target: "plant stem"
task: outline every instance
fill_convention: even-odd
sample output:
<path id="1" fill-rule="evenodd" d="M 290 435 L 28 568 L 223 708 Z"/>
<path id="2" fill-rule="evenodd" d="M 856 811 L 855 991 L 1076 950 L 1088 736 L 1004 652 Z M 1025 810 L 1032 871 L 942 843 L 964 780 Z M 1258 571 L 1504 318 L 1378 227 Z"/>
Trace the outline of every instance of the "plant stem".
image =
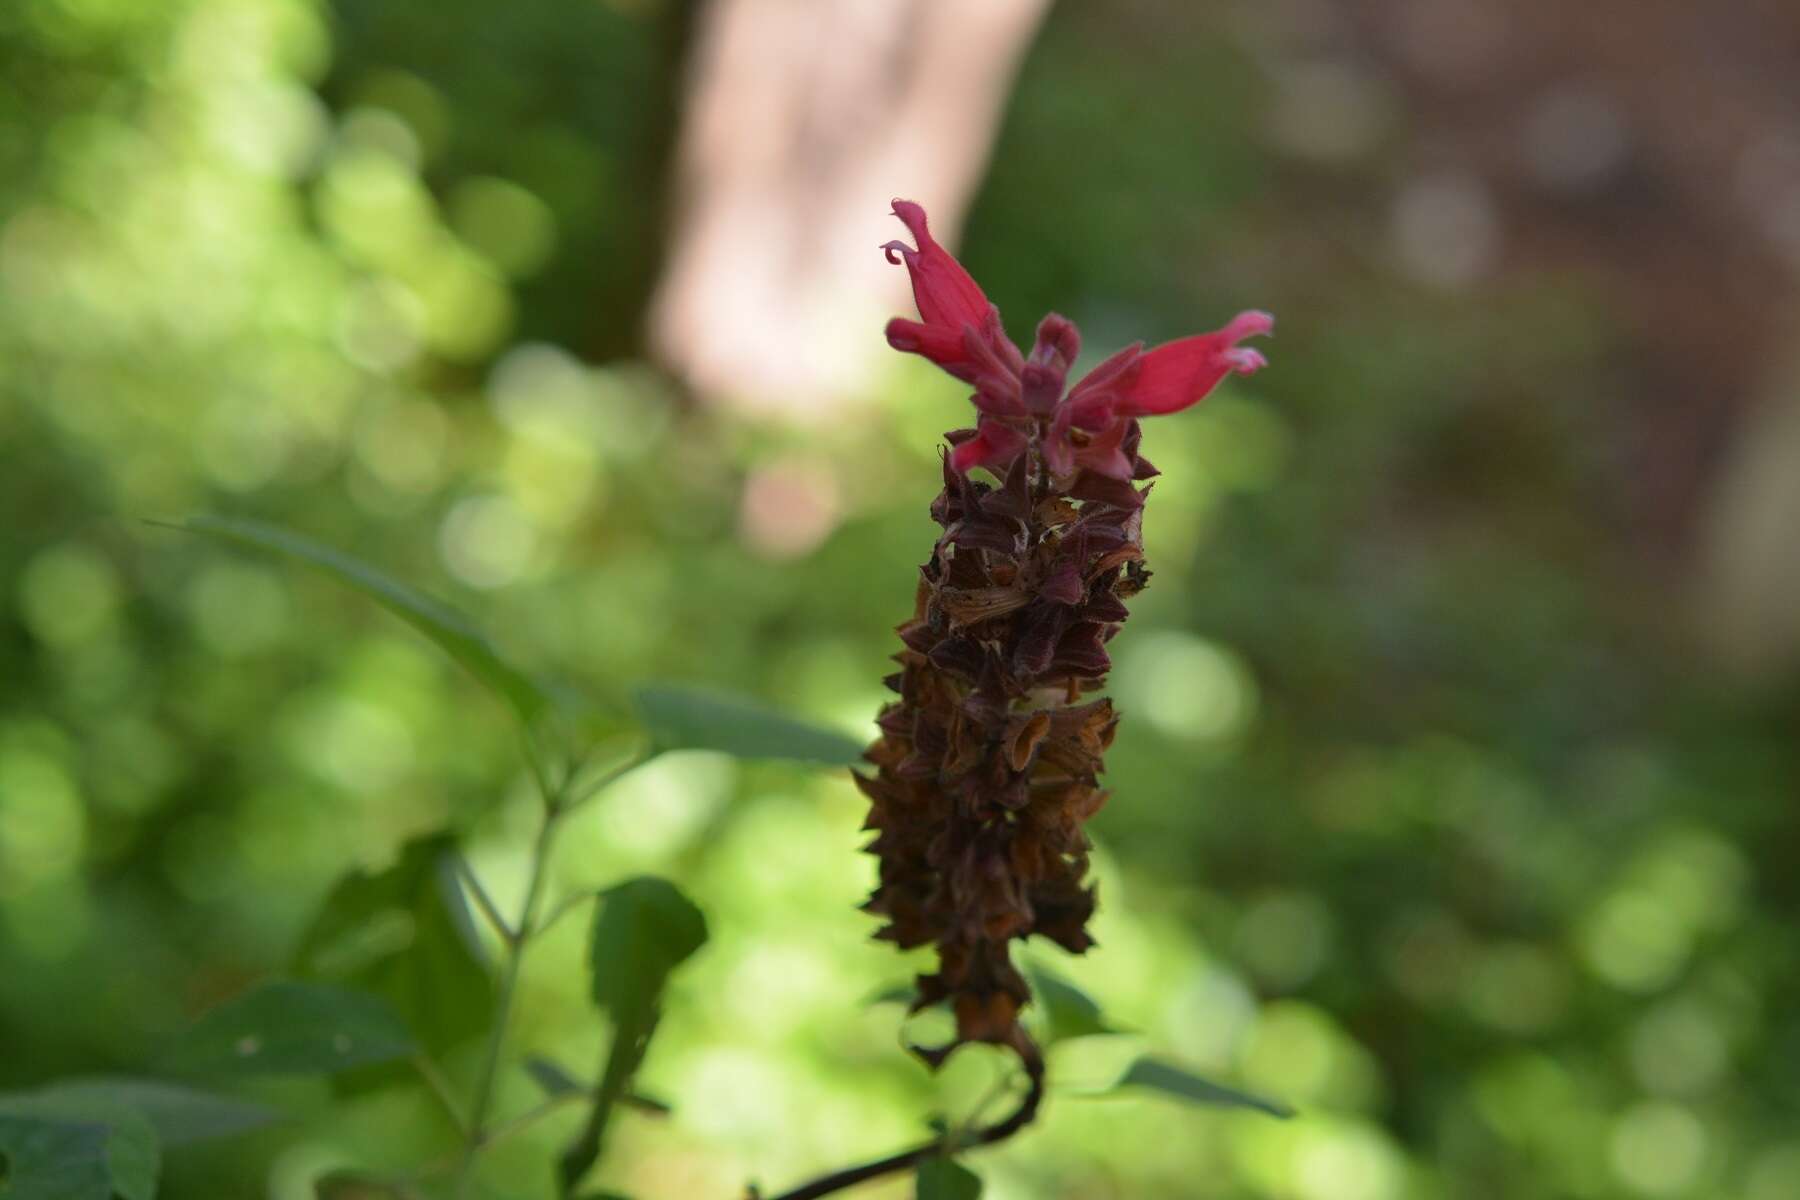
<path id="1" fill-rule="evenodd" d="M 461 1200 L 468 1195 L 473 1179 L 473 1162 L 487 1139 L 486 1126 L 493 1102 L 498 1070 L 528 942 L 536 931 L 537 914 L 547 876 L 547 866 L 561 812 L 561 789 L 544 793 L 544 816 L 531 852 L 528 883 L 521 914 L 506 945 L 506 955 L 496 999 L 495 1013 L 470 1109 L 465 1146 L 458 1171 L 455 1195 Z"/>
<path id="2" fill-rule="evenodd" d="M 893 1172 L 909 1169 L 930 1158 L 951 1154 L 967 1148 L 994 1144 L 1015 1134 L 1034 1118 L 1044 1096 L 1044 1063 L 1036 1045 L 1021 1033 L 1013 1047 L 1019 1054 L 1029 1082 L 1028 1092 L 1012 1114 L 994 1125 L 968 1132 L 954 1132 L 900 1153 L 828 1174 L 768 1200 L 813 1200 Z"/>
<path id="3" fill-rule="evenodd" d="M 470 1128 L 468 1118 L 463 1112 L 448 1080 L 434 1061 L 422 1052 L 414 1054 L 410 1060 L 413 1066 L 455 1126 L 458 1132 L 466 1138 Z"/>

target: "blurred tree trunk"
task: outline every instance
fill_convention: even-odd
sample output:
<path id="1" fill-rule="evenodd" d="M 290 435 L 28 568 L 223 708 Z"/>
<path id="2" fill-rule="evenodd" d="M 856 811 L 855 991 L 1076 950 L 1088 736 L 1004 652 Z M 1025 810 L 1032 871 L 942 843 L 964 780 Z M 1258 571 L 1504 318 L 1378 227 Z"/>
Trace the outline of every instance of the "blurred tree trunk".
<path id="1" fill-rule="evenodd" d="M 955 231 L 982 170 L 1017 67 L 1049 0 L 861 0 L 833 3 L 714 0 L 702 10 L 689 69 L 688 96 L 677 153 L 675 197 L 665 270 L 650 312 L 650 341 L 662 362 L 707 398 L 766 411 L 816 412 L 866 388 L 884 320 L 903 306 L 904 274 L 885 264 L 877 247 L 902 232 L 886 213 L 898 195 L 925 203 L 941 236 Z"/>

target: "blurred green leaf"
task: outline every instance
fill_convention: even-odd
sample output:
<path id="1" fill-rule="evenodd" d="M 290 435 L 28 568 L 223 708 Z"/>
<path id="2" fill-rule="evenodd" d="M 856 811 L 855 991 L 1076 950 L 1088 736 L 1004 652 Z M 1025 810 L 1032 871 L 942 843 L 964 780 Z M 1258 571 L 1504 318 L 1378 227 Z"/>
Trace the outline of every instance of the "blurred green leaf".
<path id="1" fill-rule="evenodd" d="M 216 1094 L 158 1080 L 117 1077 L 86 1077 L 58 1082 L 41 1089 L 34 1095 L 71 1103 L 108 1102 L 135 1110 L 147 1119 L 164 1145 L 173 1146 L 234 1135 L 273 1123 L 280 1115 L 274 1110 L 248 1100 Z M 0 1104 L 15 1096 L 0 1097 Z"/>
<path id="2" fill-rule="evenodd" d="M 400 1018 L 383 998 L 332 986 L 292 982 L 268 982 L 206 1012 L 178 1041 L 171 1055 L 171 1064 L 199 1074 L 235 1075 L 324 1074 L 397 1059 L 413 1052 L 416 1046 Z"/>
<path id="3" fill-rule="evenodd" d="M 919 996 L 916 985 L 909 983 L 885 987 L 868 996 L 864 1002 L 868 1006 L 896 1003 L 909 1005 Z"/>
<path id="4" fill-rule="evenodd" d="M 708 935 L 704 914 L 671 883 L 656 877 L 638 877 L 606 890 L 596 914 L 591 941 L 592 996 L 595 1003 L 611 1015 L 619 1032 L 641 1029 L 651 1021 L 669 973 L 704 944 Z"/>
<path id="5" fill-rule="evenodd" d="M 1151 1057 L 1145 1057 L 1136 1061 L 1119 1081 L 1117 1087 L 1137 1086 L 1150 1089 L 1202 1106 L 1254 1109 L 1282 1119 L 1294 1116 L 1294 1111 L 1281 1103 L 1210 1081 L 1165 1061 Z"/>
<path id="6" fill-rule="evenodd" d="M 101 1196 L 115 1195 L 123 1200 L 154 1200 L 161 1166 L 161 1147 L 155 1129 L 144 1115 L 114 1099 L 95 1096 L 40 1094 L 0 1099 L 0 1152 L 15 1160 L 23 1154 L 8 1147 L 4 1126 L 9 1118 L 60 1125 L 66 1130 L 98 1130 L 98 1152 L 106 1189 Z M 86 1188 L 84 1164 L 94 1140 L 87 1134 L 58 1134 L 39 1130 L 37 1135 L 62 1148 L 54 1152 L 67 1158 L 41 1160 L 44 1170 L 66 1170 Z M 50 1186 L 44 1181 L 29 1186 L 14 1169 L 14 1177 L 0 1185 L 0 1195 L 10 1197 L 31 1195 L 60 1196 L 54 1189 L 33 1193 L 30 1186 Z M 68 1195 L 86 1194 L 84 1190 L 72 1189 Z"/>
<path id="7" fill-rule="evenodd" d="M 435 836 L 409 842 L 394 865 L 378 873 L 353 872 L 334 888 L 301 939 L 293 961 L 298 974 L 348 986 L 387 999 L 426 1050 L 441 1054 L 487 1031 L 494 1016 L 494 990 L 485 964 L 477 958 L 478 937 L 455 868 L 453 839 Z"/>
<path id="8" fill-rule="evenodd" d="M 1120 1033 L 1104 1020 L 1099 1004 L 1083 990 L 1054 972 L 1038 964 L 1027 962 L 1024 967 L 1047 1028 L 1046 1041 L 1053 1042 L 1086 1036 Z"/>
<path id="9" fill-rule="evenodd" d="M 846 766 L 860 761 L 863 747 L 846 735 L 804 723 L 762 707 L 752 700 L 711 691 L 666 685 L 641 686 L 634 694 L 655 751 L 692 749 L 713 750 L 748 759 L 777 759 L 831 766 Z"/>
<path id="10" fill-rule="evenodd" d="M 979 1177 L 950 1158 L 934 1157 L 921 1162 L 917 1170 L 916 1200 L 978 1200 L 982 1193 L 983 1185 Z"/>
<path id="11" fill-rule="evenodd" d="M 533 1056 L 526 1059 L 523 1067 L 548 1097 L 555 1098 L 585 1093 L 590 1089 L 559 1064 L 540 1056 Z"/>
<path id="12" fill-rule="evenodd" d="M 330 1171 L 314 1181 L 315 1200 L 419 1200 L 423 1193 L 409 1185 L 385 1176 L 351 1170 Z"/>
<path id="13" fill-rule="evenodd" d="M 101 1123 L 72 1123 L 0 1114 L 0 1194 L 11 1200 L 111 1200 L 112 1179 L 108 1164 L 109 1129 Z"/>
<path id="14" fill-rule="evenodd" d="M 285 529 L 248 519 L 201 515 L 172 524 L 178 528 L 285 555 L 317 568 L 371 597 L 429 638 L 505 701 L 529 731 L 549 704 L 547 693 L 529 675 L 507 662 L 469 617 L 449 605 L 388 576 L 376 568 L 348 554 Z"/>

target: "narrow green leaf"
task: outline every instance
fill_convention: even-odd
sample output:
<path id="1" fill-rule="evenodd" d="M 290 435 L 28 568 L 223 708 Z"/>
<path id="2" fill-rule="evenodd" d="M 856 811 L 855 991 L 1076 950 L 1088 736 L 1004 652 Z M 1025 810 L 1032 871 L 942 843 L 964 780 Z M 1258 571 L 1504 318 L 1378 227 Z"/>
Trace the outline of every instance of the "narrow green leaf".
<path id="1" fill-rule="evenodd" d="M 353 872 L 336 886 L 301 939 L 292 965 L 298 975 L 351 987 L 386 999 L 425 1048 L 438 1055 L 483 1034 L 494 1017 L 494 991 L 485 962 L 476 955 L 477 935 L 453 866 L 454 843 L 449 837 L 435 836 L 409 842 L 393 866 L 376 873 Z"/>
<path id="2" fill-rule="evenodd" d="M 559 1064 L 542 1056 L 533 1056 L 526 1059 L 524 1067 L 548 1098 L 556 1098 L 586 1093 L 590 1089 Z"/>
<path id="3" fill-rule="evenodd" d="M 1108 1034 L 1121 1032 L 1105 1022 L 1098 1003 L 1082 989 L 1047 968 L 1027 961 L 1025 968 L 1037 1004 L 1048 1027 L 1047 1042 L 1056 1042 L 1078 1037 Z"/>
<path id="4" fill-rule="evenodd" d="M 111 1200 L 112 1180 L 108 1165 L 109 1129 L 102 1123 L 74 1123 L 0 1114 L 0 1194 L 11 1200 Z"/>
<path id="5" fill-rule="evenodd" d="M 950 1158 L 935 1157 L 924 1160 L 918 1167 L 916 1181 L 916 1200 L 979 1200 L 984 1187 L 979 1177 Z"/>
<path id="6" fill-rule="evenodd" d="M 640 688 L 634 696 L 656 751 L 696 749 L 717 751 L 748 759 L 779 759 L 830 766 L 846 766 L 860 761 L 863 746 L 843 734 L 807 724 L 769 710 L 748 699 L 710 691 L 657 684 Z"/>
<path id="7" fill-rule="evenodd" d="M 644 1028 L 653 1016 L 669 973 L 704 944 L 708 934 L 703 913 L 672 884 L 657 877 L 637 877 L 607 890 L 597 911 L 591 940 L 592 996 L 597 1006 L 611 1014 L 618 1031 Z"/>
<path id="8" fill-rule="evenodd" d="M 233 1135 L 261 1127 L 280 1119 L 277 1111 L 241 1098 L 220 1095 L 158 1080 L 117 1077 L 85 1077 L 57 1082 L 31 1095 L 72 1103 L 109 1102 L 138 1111 L 148 1120 L 164 1146 L 174 1146 Z M 0 1100 L 23 1098 L 21 1094 L 9 1094 Z"/>
<path id="9" fill-rule="evenodd" d="M 396 580 L 355 557 L 285 529 L 247 519 L 200 515 L 175 523 L 173 527 L 284 555 L 321 570 L 372 598 L 423 633 L 505 701 L 529 730 L 549 704 L 546 692 L 524 672 L 508 663 L 467 616 L 445 603 Z"/>
<path id="10" fill-rule="evenodd" d="M 398 1015 L 386 1001 L 376 996 L 325 985 L 290 982 L 264 983 L 206 1013 L 177 1041 L 170 1063 L 193 1073 L 229 1076 L 332 1073 L 396 1059 L 412 1053 L 416 1046 Z"/>
<path id="11" fill-rule="evenodd" d="M 1281 1103 L 1210 1081 L 1160 1059 L 1145 1057 L 1136 1061 L 1119 1081 L 1119 1087 L 1134 1086 L 1148 1088 L 1202 1106 L 1254 1109 L 1282 1119 L 1294 1116 L 1294 1111 Z"/>

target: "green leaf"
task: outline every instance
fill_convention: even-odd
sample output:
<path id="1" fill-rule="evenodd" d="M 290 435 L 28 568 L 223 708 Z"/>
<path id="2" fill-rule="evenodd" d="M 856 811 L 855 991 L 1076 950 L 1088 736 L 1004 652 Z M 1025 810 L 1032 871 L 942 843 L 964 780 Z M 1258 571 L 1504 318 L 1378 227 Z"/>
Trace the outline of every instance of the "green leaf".
<path id="1" fill-rule="evenodd" d="M 270 1124 L 279 1118 L 277 1111 L 246 1100 L 207 1092 L 157 1080 L 116 1077 L 86 1077 L 56 1082 L 30 1095 L 73 1104 L 104 1102 L 125 1106 L 145 1116 L 163 1145 L 174 1146 L 238 1134 Z M 0 1097 L 0 1106 L 7 1100 L 26 1098 L 20 1093 Z"/>
<path id="2" fill-rule="evenodd" d="M 540 1056 L 533 1056 L 526 1059 L 524 1067 L 548 1098 L 557 1098 L 586 1093 L 591 1089 L 556 1062 Z"/>
<path id="3" fill-rule="evenodd" d="M 1134 1086 L 1147 1088 L 1196 1104 L 1205 1106 L 1254 1109 L 1282 1119 L 1294 1116 L 1294 1111 L 1281 1103 L 1210 1081 L 1160 1059 L 1145 1057 L 1136 1061 L 1119 1081 L 1119 1087 Z"/>
<path id="4" fill-rule="evenodd" d="M 913 983 L 886 986 L 865 998 L 864 1004 L 871 1007 L 885 1004 L 896 1003 L 910 1006 L 918 996 L 918 989 Z"/>
<path id="5" fill-rule="evenodd" d="M 700 948 L 708 936 L 703 913 L 672 884 L 658 877 L 636 877 L 605 891 L 593 925 L 590 956 L 593 1001 L 610 1014 L 619 1032 L 643 1029 L 651 1022 L 667 979 L 674 968 Z"/>
<path id="6" fill-rule="evenodd" d="M 357 558 L 293 532 L 253 520 L 202 515 L 172 525 L 177 528 L 284 555 L 312 566 L 369 596 L 420 631 L 504 700 L 529 731 L 549 704 L 547 693 L 529 675 L 507 662 L 471 620 L 452 606 L 398 581 Z"/>
<path id="7" fill-rule="evenodd" d="M 32 1095 L 0 1099 L 0 1113 L 7 1117 L 53 1123 L 81 1129 L 97 1128 L 102 1132 L 100 1154 L 110 1192 L 125 1200 L 154 1200 L 161 1166 L 161 1147 L 155 1130 L 144 1115 L 112 1098 L 40 1092 Z M 0 1186 L 0 1194 L 13 1195 Z"/>
<path id="8" fill-rule="evenodd" d="M 1046 1040 L 1051 1043 L 1078 1037 L 1119 1033 L 1120 1031 L 1106 1023 L 1097 1002 L 1077 986 L 1045 967 L 1027 961 L 1025 967 L 1034 995 L 1048 1029 Z"/>
<path id="9" fill-rule="evenodd" d="M 111 1200 L 112 1179 L 108 1164 L 109 1128 L 101 1123 L 74 1123 L 0 1114 L 0 1194 L 11 1200 Z"/>
<path id="10" fill-rule="evenodd" d="M 177 1042 L 171 1057 L 172 1064 L 194 1073 L 233 1076 L 297 1074 L 326 1074 L 400 1058 L 413 1052 L 416 1046 L 393 1007 L 379 997 L 331 986 L 292 982 L 269 982 L 224 1003 L 202 1016 Z"/>
<path id="11" fill-rule="evenodd" d="M 860 761 L 863 746 L 843 734 L 813 726 L 765 709 L 751 700 L 710 691 L 663 685 L 640 687 L 634 695 L 655 751 L 694 749 L 717 751 L 748 759 L 779 759 L 830 766 L 846 766 Z"/>
<path id="12" fill-rule="evenodd" d="M 314 1182 L 314 1194 L 317 1200 L 420 1200 L 423 1194 L 405 1183 L 385 1176 L 352 1170 L 334 1170 L 320 1176 Z"/>
<path id="13" fill-rule="evenodd" d="M 478 938 L 454 866 L 453 839 L 437 835 L 408 843 L 393 866 L 375 874 L 356 872 L 344 878 L 332 891 L 302 937 L 293 962 L 297 974 L 351 987 L 386 999 L 425 1048 L 438 1055 L 481 1035 L 491 1026 L 495 1009 L 494 989 L 485 963 L 477 957 Z"/>
<path id="14" fill-rule="evenodd" d="M 982 1193 L 983 1185 L 979 1177 L 951 1159 L 943 1157 L 925 1159 L 918 1167 L 916 1181 L 916 1200 L 978 1200 Z"/>

